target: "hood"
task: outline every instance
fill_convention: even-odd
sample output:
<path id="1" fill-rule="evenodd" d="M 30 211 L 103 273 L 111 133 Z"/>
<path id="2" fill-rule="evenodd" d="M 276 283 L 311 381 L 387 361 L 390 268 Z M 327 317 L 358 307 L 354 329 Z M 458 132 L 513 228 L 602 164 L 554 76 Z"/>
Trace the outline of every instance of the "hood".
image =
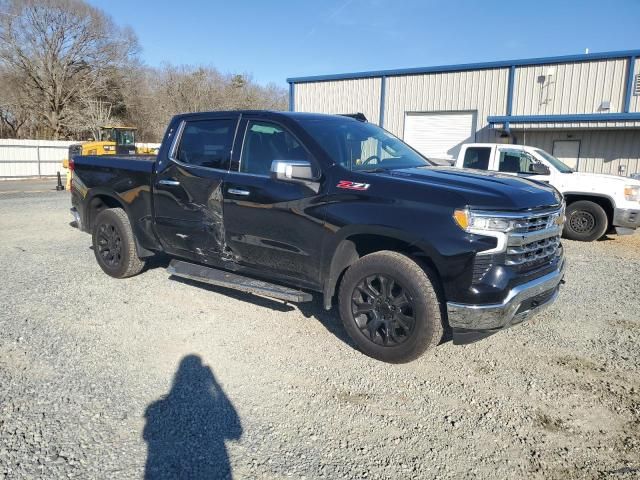
<path id="1" fill-rule="evenodd" d="M 601 174 L 582 172 L 574 172 L 571 174 L 567 174 L 567 176 L 572 177 L 579 179 L 588 179 L 594 182 L 607 182 L 612 184 L 621 185 L 633 185 L 640 186 L 640 181 L 629 177 L 624 177 L 615 175 Z"/>
<path id="2" fill-rule="evenodd" d="M 478 170 L 460 169 L 453 167 L 428 166 L 414 168 L 391 170 L 383 174 L 398 180 L 420 184 L 454 192 L 463 197 L 467 205 L 477 209 L 500 210 L 525 210 L 558 205 L 563 201 L 556 189 L 547 184 L 509 175 Z"/>

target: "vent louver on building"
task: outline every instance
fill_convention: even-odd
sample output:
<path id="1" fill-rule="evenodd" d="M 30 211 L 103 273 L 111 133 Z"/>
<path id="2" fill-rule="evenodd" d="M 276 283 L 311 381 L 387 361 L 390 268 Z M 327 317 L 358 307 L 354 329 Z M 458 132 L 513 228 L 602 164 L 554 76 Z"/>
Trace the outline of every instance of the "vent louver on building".
<path id="1" fill-rule="evenodd" d="M 635 77 L 634 92 L 634 96 L 640 96 L 640 74 L 636 74 Z"/>

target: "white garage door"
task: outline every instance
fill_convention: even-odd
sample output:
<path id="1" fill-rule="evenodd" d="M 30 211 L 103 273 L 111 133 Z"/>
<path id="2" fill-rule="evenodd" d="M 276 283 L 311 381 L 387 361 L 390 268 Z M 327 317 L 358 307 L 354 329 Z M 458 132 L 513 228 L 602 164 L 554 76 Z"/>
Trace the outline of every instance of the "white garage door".
<path id="1" fill-rule="evenodd" d="M 405 118 L 404 141 L 424 155 L 435 160 L 455 159 L 462 144 L 475 141 L 475 112 L 448 112 L 444 113 L 406 113 Z"/>

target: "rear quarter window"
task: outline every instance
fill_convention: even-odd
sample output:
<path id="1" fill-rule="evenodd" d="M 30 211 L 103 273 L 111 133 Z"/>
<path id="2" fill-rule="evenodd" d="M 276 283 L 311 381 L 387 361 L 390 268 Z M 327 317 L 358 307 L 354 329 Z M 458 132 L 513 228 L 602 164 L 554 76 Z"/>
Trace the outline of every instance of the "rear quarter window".
<path id="1" fill-rule="evenodd" d="M 488 170 L 491 151 L 491 147 L 470 147 L 466 150 L 462 167 L 466 168 Z"/>

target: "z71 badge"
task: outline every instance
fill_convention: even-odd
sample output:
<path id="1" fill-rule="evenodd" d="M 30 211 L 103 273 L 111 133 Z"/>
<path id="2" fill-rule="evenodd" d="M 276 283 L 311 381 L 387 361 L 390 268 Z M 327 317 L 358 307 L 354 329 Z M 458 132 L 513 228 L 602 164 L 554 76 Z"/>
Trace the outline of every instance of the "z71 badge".
<path id="1" fill-rule="evenodd" d="M 367 190 L 370 186 L 370 184 L 363 183 L 359 183 L 348 181 L 342 180 L 337 184 L 337 188 L 355 190 L 362 191 Z"/>

